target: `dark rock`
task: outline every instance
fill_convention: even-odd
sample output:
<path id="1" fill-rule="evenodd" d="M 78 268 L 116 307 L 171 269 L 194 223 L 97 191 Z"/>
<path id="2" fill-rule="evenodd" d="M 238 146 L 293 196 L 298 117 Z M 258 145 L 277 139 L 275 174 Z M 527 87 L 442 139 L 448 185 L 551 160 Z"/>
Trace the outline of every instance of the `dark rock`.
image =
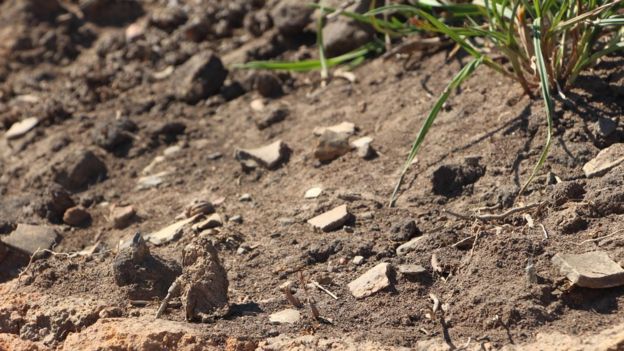
<path id="1" fill-rule="evenodd" d="M 271 11 L 271 15 L 274 24 L 280 33 L 286 36 L 295 36 L 301 34 L 303 30 L 311 21 L 311 16 L 313 12 L 313 8 L 304 3 L 297 0 L 283 0 Z"/>
<path id="2" fill-rule="evenodd" d="M 339 240 L 335 240 L 329 243 L 324 241 L 313 245 L 305 252 L 307 256 L 305 260 L 307 265 L 308 264 L 322 263 L 327 261 L 331 255 L 338 253 L 343 249 L 342 244 Z"/>
<path id="3" fill-rule="evenodd" d="M 18 12 L 26 13 L 34 15 L 37 19 L 41 20 L 50 21 L 54 20 L 59 14 L 65 12 L 59 1 L 55 0 L 25 0 L 16 2 L 16 4 L 19 4 L 21 8 L 17 9 Z"/>
<path id="4" fill-rule="evenodd" d="M 42 226 L 25 224 L 18 224 L 15 230 L 7 236 L 2 238 L 3 243 L 31 256 L 39 249 L 50 249 L 56 244 L 59 239 L 58 234 L 54 228 L 46 226 Z"/>
<path id="5" fill-rule="evenodd" d="M 371 31 L 365 28 L 362 24 L 350 19 L 341 17 L 324 25 L 323 32 L 323 37 L 326 53 L 329 57 L 333 57 L 341 55 L 358 48 L 372 40 L 373 36 Z"/>
<path id="6" fill-rule="evenodd" d="M 118 0 L 80 0 L 80 8 L 84 15 L 86 20 L 101 25 L 121 26 L 125 24 L 133 21 L 144 14 L 141 2 L 136 1 Z"/>
<path id="7" fill-rule="evenodd" d="M 282 84 L 279 78 L 275 75 L 271 73 L 267 72 L 260 72 L 254 76 L 254 86 L 260 95 L 264 97 L 273 98 L 283 95 Z"/>
<path id="8" fill-rule="evenodd" d="M 337 133 L 327 129 L 321 135 L 314 153 L 315 158 L 322 162 L 330 162 L 351 151 L 351 147 L 349 143 L 349 136 L 345 133 Z"/>
<path id="9" fill-rule="evenodd" d="M 186 129 L 186 125 L 182 122 L 173 121 L 171 122 L 165 122 L 161 124 L 156 126 L 150 133 L 152 139 L 157 142 L 164 142 L 165 144 L 169 144 L 175 142 L 178 136 L 184 133 Z"/>
<path id="10" fill-rule="evenodd" d="M 63 216 L 63 222 L 71 226 L 78 227 L 87 225 L 91 221 L 91 217 L 89 213 L 83 208 L 79 206 L 75 206 L 77 207 L 72 207 L 66 210 Z"/>
<path id="11" fill-rule="evenodd" d="M 186 22 L 188 18 L 186 13 L 181 7 L 177 6 L 167 6 L 167 7 L 155 10 L 150 17 L 150 24 L 158 28 L 168 32 L 172 32 L 174 30 L 178 27 Z"/>
<path id="12" fill-rule="evenodd" d="M 220 90 L 227 76 L 228 72 L 224 67 L 219 57 L 210 51 L 206 51 L 195 55 L 177 69 L 172 79 L 172 83 L 171 87 L 174 95 L 179 99 L 191 103 L 196 103 L 201 100 L 218 93 Z"/>
<path id="13" fill-rule="evenodd" d="M 127 292 L 130 299 L 151 299 L 156 297 L 163 298 L 167 293 L 167 291 L 176 278 L 182 273 L 180 266 L 174 262 L 167 261 L 151 254 L 142 236 L 138 232 L 134 237 L 129 247 L 122 248 L 113 261 L 113 268 L 114 280 L 118 286 L 128 286 Z"/>
<path id="14" fill-rule="evenodd" d="M 235 99 L 245 94 L 247 92 L 246 91 L 240 82 L 234 81 L 227 85 L 224 85 L 221 90 L 221 94 L 225 100 L 230 101 Z"/>
<path id="15" fill-rule="evenodd" d="M 41 200 L 34 205 L 35 211 L 40 217 L 44 218 L 53 223 L 60 223 L 65 212 L 69 208 L 75 206 L 75 203 L 68 192 L 58 184 L 52 183 L 37 197 Z"/>
<path id="16" fill-rule="evenodd" d="M 415 222 L 412 220 L 407 220 L 401 223 L 395 223 L 391 228 L 391 240 L 401 242 L 407 241 L 420 234 L 421 233 Z"/>
<path id="17" fill-rule="evenodd" d="M 208 20 L 205 15 L 195 15 L 183 26 L 181 30 L 187 40 L 194 42 L 199 42 L 203 40 L 207 37 L 210 32 L 210 24 Z"/>
<path id="18" fill-rule="evenodd" d="M 117 155 L 125 155 L 132 145 L 134 138 L 131 133 L 136 132 L 138 129 L 137 124 L 126 118 L 125 118 L 104 122 L 95 127 L 92 133 L 92 137 L 96 145 L 100 146 L 104 149 Z"/>
<path id="19" fill-rule="evenodd" d="M 466 185 L 475 183 L 477 180 L 485 174 L 485 167 L 473 162 L 465 162 L 462 164 L 455 164 L 443 165 L 433 172 L 432 180 L 433 190 L 434 194 L 441 195 L 448 197 L 454 197 L 460 195 Z"/>
<path id="20" fill-rule="evenodd" d="M 106 178 L 107 172 L 106 164 L 92 152 L 87 150 L 81 150 L 69 155 L 57 171 L 54 178 L 56 182 L 60 184 L 68 190 L 73 191 L 79 191 Z"/>
<path id="21" fill-rule="evenodd" d="M 261 130 L 267 128 L 272 125 L 280 122 L 286 119 L 289 114 L 289 110 L 285 107 L 281 107 L 275 108 L 269 111 L 267 114 L 260 118 L 256 119 L 256 123 L 257 127 Z"/>

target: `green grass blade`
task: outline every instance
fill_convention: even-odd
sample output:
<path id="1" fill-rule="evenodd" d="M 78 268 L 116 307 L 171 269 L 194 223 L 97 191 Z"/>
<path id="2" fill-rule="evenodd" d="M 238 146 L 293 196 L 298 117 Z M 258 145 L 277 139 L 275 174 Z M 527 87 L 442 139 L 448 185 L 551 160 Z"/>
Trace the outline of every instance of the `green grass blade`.
<path id="1" fill-rule="evenodd" d="M 321 60 L 304 60 L 291 62 L 283 61 L 253 61 L 242 64 L 234 64 L 231 68 L 240 69 L 263 69 L 276 70 L 299 71 L 309 71 L 321 69 Z M 326 63 L 328 68 L 357 59 L 373 52 L 379 52 L 382 48 L 378 43 L 374 42 L 368 44 L 357 50 L 332 58 L 326 59 Z"/>
<path id="2" fill-rule="evenodd" d="M 535 54 L 540 83 L 541 92 L 544 102 L 546 110 L 548 128 L 546 141 L 538 162 L 534 167 L 530 176 L 522 187 L 519 194 L 522 194 L 527 187 L 532 181 L 543 165 L 548 155 L 552 141 L 552 128 L 553 122 L 554 106 L 550 92 L 549 81 L 546 66 L 541 47 L 542 47 L 541 37 L 540 18 L 534 19 L 533 28 L 533 41 L 535 49 Z"/>
<path id="3" fill-rule="evenodd" d="M 327 61 L 325 53 L 323 37 L 323 26 L 325 14 L 325 9 L 321 4 L 319 16 L 317 22 L 317 44 L 319 51 L 319 59 L 321 67 L 321 80 L 323 85 L 325 85 L 327 81 L 329 74 L 328 70 L 329 70 Z"/>
<path id="4" fill-rule="evenodd" d="M 483 61 L 483 57 L 481 56 L 476 58 L 462 68 L 444 90 L 427 117 L 416 138 L 413 144 L 410 152 L 391 196 L 390 203 L 390 207 L 394 206 L 398 191 L 403 181 L 405 175 L 425 139 L 426 136 L 438 115 L 444 104 L 448 99 L 451 93 L 476 70 Z"/>

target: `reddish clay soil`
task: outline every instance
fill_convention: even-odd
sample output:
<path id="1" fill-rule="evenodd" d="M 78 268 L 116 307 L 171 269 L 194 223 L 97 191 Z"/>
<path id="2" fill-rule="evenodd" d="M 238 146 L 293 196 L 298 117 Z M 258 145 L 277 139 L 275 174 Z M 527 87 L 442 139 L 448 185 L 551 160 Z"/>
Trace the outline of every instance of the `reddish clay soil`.
<path id="1" fill-rule="evenodd" d="M 572 286 L 550 260 L 556 254 L 602 251 L 619 264 L 624 258 L 624 164 L 598 177 L 586 178 L 581 168 L 602 149 L 624 141 L 624 58 L 614 55 L 580 78 L 576 87 L 556 103 L 554 143 L 544 168 L 522 196 L 515 196 L 536 162 L 547 134 L 543 102 L 526 97 L 518 85 L 482 67 L 446 105 L 409 172 L 395 207 L 386 206 L 412 141 L 437 96 L 466 59 L 460 55 L 447 59 L 450 47 L 418 55 L 408 67 L 400 58 L 371 58 L 354 70 L 355 82 L 335 77 L 322 89 L 318 73 L 283 73 L 236 70 L 231 65 L 254 59 L 298 59 L 316 56 L 313 22 L 286 35 L 272 25 L 279 1 L 100 1 L 0 0 L 0 135 L 25 118 L 36 117 L 39 124 L 18 138 L 0 137 L 0 237 L 7 238 L 23 223 L 51 227 L 60 235 L 51 253 L 39 252 L 32 259 L 18 252 L 0 253 L 0 350 L 148 349 L 320 349 L 445 349 L 467 345 L 468 349 L 553 349 L 561 341 L 562 348 L 601 349 L 619 346 L 624 339 L 624 287 L 593 289 Z M 187 321 L 184 297 L 174 296 L 160 319 L 153 318 L 172 281 L 180 272 L 184 247 L 209 237 L 228 276 L 229 311 L 209 319 Z M 138 231 L 144 237 L 184 218 L 184 212 L 194 200 L 211 201 L 224 225 L 204 231 L 184 227 L 174 240 L 160 245 L 146 244 L 161 265 L 152 274 L 137 270 L 132 285 L 119 284 L 116 268 L 124 249 Z M 375 156 L 364 159 L 353 150 L 325 164 L 314 158 L 319 138 L 312 131 L 346 121 L 356 124 L 356 138 L 370 135 Z M 288 156 L 273 168 L 243 166 L 235 157 L 236 150 L 259 147 L 281 139 L 288 147 Z M 390 286 L 368 297 L 355 299 L 347 284 L 382 262 L 391 263 Z M 313 318 L 308 307 L 300 308 L 301 318 L 293 324 L 272 324 L 268 316 L 291 306 L 279 286 L 291 280 L 294 295 L 303 301 L 312 297 L 322 318 Z M 306 221 L 345 203 L 352 216 L 345 225 L 328 233 L 315 229 Z M 493 214 L 536 202 L 539 206 L 498 219 L 460 218 L 446 211 L 471 216 L 478 208 L 497 206 Z M 112 223 L 111 206 L 130 206 L 137 211 L 123 226 Z M 73 224 L 66 209 L 80 205 L 91 217 Z M 423 265 L 426 273 L 413 278 L 399 272 L 400 265 Z M 310 285 L 305 290 L 298 273 L 337 294 L 337 299 Z M 147 175 L 161 175 L 160 183 L 145 189 L 137 186 Z M 209 62 L 195 75 L 189 72 L 189 59 Z M 422 236 L 408 253 L 397 255 L 396 247 Z M 306 200 L 304 193 L 313 186 L 324 189 L 319 197 Z M 433 314 L 431 294 L 439 299 L 441 307 Z"/>

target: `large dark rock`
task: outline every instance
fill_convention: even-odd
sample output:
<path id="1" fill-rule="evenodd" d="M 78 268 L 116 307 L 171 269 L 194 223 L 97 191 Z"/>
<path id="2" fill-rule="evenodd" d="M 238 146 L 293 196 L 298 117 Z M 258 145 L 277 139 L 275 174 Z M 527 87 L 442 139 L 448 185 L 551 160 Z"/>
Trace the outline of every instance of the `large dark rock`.
<path id="1" fill-rule="evenodd" d="M 218 94 L 227 76 L 228 72 L 223 65 L 219 57 L 212 52 L 206 51 L 195 55 L 177 69 L 172 80 L 172 93 L 179 99 L 191 103 L 195 103 L 210 96 Z"/>
<path id="2" fill-rule="evenodd" d="M 151 299 L 157 297 L 162 298 L 166 295 L 169 288 L 174 281 L 182 272 L 181 268 L 177 263 L 165 260 L 151 254 L 149 249 L 141 234 L 137 233 L 133 238 L 129 246 L 121 249 L 113 261 L 113 269 L 114 279 L 117 285 L 121 287 L 127 287 L 127 292 L 130 299 Z"/>
<path id="3" fill-rule="evenodd" d="M 301 33 L 306 26 L 311 22 L 311 16 L 313 12 L 313 8 L 309 6 L 304 2 L 297 0 L 283 0 L 271 11 L 271 15 L 274 24 L 278 31 L 285 36 L 295 36 Z"/>
<path id="4" fill-rule="evenodd" d="M 96 183 L 106 178 L 107 174 L 107 168 L 103 161 L 91 151 L 87 150 L 81 150 L 69 155 L 61 164 L 55 173 L 54 180 L 68 190 L 73 191 L 78 191 L 83 190 L 88 186 Z"/>

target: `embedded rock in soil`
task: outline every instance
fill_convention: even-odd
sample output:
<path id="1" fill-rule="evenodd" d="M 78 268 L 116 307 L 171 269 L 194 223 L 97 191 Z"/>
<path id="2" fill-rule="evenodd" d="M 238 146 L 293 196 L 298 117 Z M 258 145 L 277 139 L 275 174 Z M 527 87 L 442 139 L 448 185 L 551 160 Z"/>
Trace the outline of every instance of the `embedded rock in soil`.
<path id="1" fill-rule="evenodd" d="M 407 241 L 420 234 L 420 231 L 416 224 L 413 220 L 405 220 L 404 222 L 398 223 L 393 224 L 390 230 L 392 234 L 391 236 L 391 240 L 401 242 Z"/>
<path id="2" fill-rule="evenodd" d="M 315 227 L 320 229 L 325 232 L 333 231 L 340 228 L 351 219 L 351 215 L 348 210 L 346 205 L 341 205 L 331 210 L 317 216 L 309 220 L 308 219 L 308 223 Z"/>
<path id="3" fill-rule="evenodd" d="M 92 136 L 94 143 L 107 151 L 118 155 L 122 155 L 126 154 L 132 145 L 134 138 L 132 134 L 138 130 L 137 124 L 126 118 L 123 118 L 101 123 L 93 129 Z"/>
<path id="4" fill-rule="evenodd" d="M 18 224 L 15 230 L 7 236 L 2 237 L 2 241 L 7 245 L 17 249 L 31 256 L 39 249 L 51 249 L 58 239 L 58 233 L 53 227 L 25 224 Z"/>
<path id="5" fill-rule="evenodd" d="M 606 252 L 600 251 L 595 251 L 581 254 L 557 254 L 551 259 L 554 265 L 559 266 L 561 273 L 566 275 L 567 278 L 574 284 L 581 287 L 594 288 L 609 288 L 624 285 L 624 269 L 609 257 Z"/>
<path id="6" fill-rule="evenodd" d="M 364 26 L 356 21 L 341 16 L 327 23 L 323 28 L 323 41 L 328 57 L 335 57 L 357 49 L 367 43 L 371 41 L 372 35 L 371 31 L 366 29 Z"/>
<path id="7" fill-rule="evenodd" d="M 13 139 L 18 138 L 24 135 L 34 128 L 38 124 L 39 120 L 35 117 L 31 117 L 15 123 L 9 128 L 5 134 L 6 139 Z"/>
<path id="8" fill-rule="evenodd" d="M 330 243 L 323 241 L 313 244 L 306 252 L 307 256 L 306 259 L 306 263 L 310 264 L 326 262 L 330 256 L 339 252 L 342 250 L 342 243 L 338 240 L 334 240 Z"/>
<path id="9" fill-rule="evenodd" d="M 110 25 L 115 26 L 119 26 L 133 21 L 145 13 L 140 2 L 119 0 L 82 0 L 80 3 L 80 9 L 83 14 L 85 19 L 100 25 L 106 26 Z"/>
<path id="10" fill-rule="evenodd" d="M 563 210 L 553 215 L 558 219 L 556 223 L 558 229 L 565 234 L 572 234 L 587 228 L 588 224 L 587 220 L 585 220 L 576 208 L 572 207 Z"/>
<path id="11" fill-rule="evenodd" d="M 195 351 L 199 350 L 214 351 L 221 349 L 211 345 L 211 341 L 203 335 L 203 331 L 195 325 L 153 318 L 153 315 L 136 318 L 122 318 L 100 319 L 92 325 L 78 332 L 69 333 L 63 345 L 62 351 L 82 350 L 86 351 L 105 350 L 164 350 Z"/>
<path id="12" fill-rule="evenodd" d="M 86 150 L 82 150 L 69 155 L 60 166 L 55 175 L 55 181 L 70 191 L 78 191 L 82 190 L 89 185 L 94 184 L 106 178 L 107 172 L 107 168 L 103 161 L 95 155 L 92 151 Z"/>
<path id="13" fill-rule="evenodd" d="M 567 182 L 563 182 L 556 184 L 550 194 L 552 202 L 555 206 L 560 206 L 572 200 L 581 200 L 585 192 L 584 185 L 576 181 L 571 181 Z"/>
<path id="14" fill-rule="evenodd" d="M 294 324 L 300 320 L 300 311 L 293 309 L 286 309 L 281 311 L 273 313 L 269 317 L 270 322 L 274 324 Z"/>
<path id="15" fill-rule="evenodd" d="M 182 285 L 181 299 L 183 303 L 187 321 L 208 321 L 216 317 L 221 317 L 229 313 L 228 290 L 229 284 L 227 274 L 220 261 L 216 250 L 208 238 L 197 237 L 183 249 L 183 274 L 177 279 Z"/>
<path id="16" fill-rule="evenodd" d="M 441 195 L 448 197 L 454 197 L 460 194 L 465 186 L 475 183 L 480 178 L 485 174 L 485 167 L 481 166 L 478 162 L 468 161 L 468 160 L 462 164 L 453 164 L 443 165 L 433 172 L 432 180 L 433 190 L 434 194 Z"/>
<path id="17" fill-rule="evenodd" d="M 313 8 L 297 0 L 281 0 L 277 6 L 275 6 L 271 12 L 272 19 L 275 26 L 281 34 L 288 36 L 295 36 L 301 34 L 303 30 L 311 21 L 311 16 L 314 10 Z"/>
<path id="18" fill-rule="evenodd" d="M 191 103 L 195 103 L 219 92 L 227 76 L 228 72 L 224 67 L 219 57 L 210 51 L 197 54 L 191 58 L 176 70 L 172 79 L 171 85 L 173 92 L 178 99 Z"/>
<path id="19" fill-rule="evenodd" d="M 393 273 L 393 267 L 388 263 L 380 263 L 363 274 L 358 278 L 348 284 L 349 289 L 353 296 L 359 299 L 367 297 L 391 286 L 392 285 L 391 276 Z"/>
<path id="20" fill-rule="evenodd" d="M 363 137 L 353 141 L 350 145 L 357 150 L 358 156 L 364 159 L 370 159 L 375 157 L 376 153 L 374 149 L 373 149 L 371 145 L 373 138 L 366 136 L 368 137 Z"/>
<path id="21" fill-rule="evenodd" d="M 269 72 L 259 72 L 253 76 L 253 85 L 260 95 L 264 97 L 270 98 L 274 98 L 279 96 L 283 94 L 282 83 L 278 77 L 274 74 Z"/>
<path id="22" fill-rule="evenodd" d="M 50 183 L 48 187 L 44 189 L 39 198 L 35 204 L 35 213 L 53 223 L 60 223 L 65 212 L 69 208 L 75 206 L 75 203 L 70 196 L 68 192 L 59 185 L 55 183 Z"/>
<path id="23" fill-rule="evenodd" d="M 596 157 L 588 162 L 583 167 L 583 171 L 588 178 L 604 175 L 606 173 L 624 162 L 624 143 L 617 143 L 619 144 L 614 144 L 600 151 Z"/>
<path id="24" fill-rule="evenodd" d="M 200 232 L 204 230 L 219 227 L 223 225 L 223 221 L 220 215 L 216 213 L 214 213 L 204 220 L 201 221 L 197 223 L 192 227 L 195 232 Z"/>
<path id="25" fill-rule="evenodd" d="M 422 265 L 408 264 L 404 264 L 406 265 L 399 265 L 398 268 L 399 273 L 400 273 L 404 276 L 410 279 L 415 278 L 426 275 L 427 271 Z"/>
<path id="26" fill-rule="evenodd" d="M 179 6 L 174 5 L 172 6 L 168 6 L 163 9 L 157 9 L 153 12 L 149 18 L 149 24 L 168 32 L 171 32 L 183 24 L 187 21 L 188 17 L 186 13 L 183 8 Z"/>
<path id="27" fill-rule="evenodd" d="M 287 118 L 289 114 L 289 110 L 285 107 L 279 107 L 269 111 L 261 117 L 254 119 L 258 129 L 262 130 L 267 128 L 274 124 L 281 122 Z"/>
<path id="28" fill-rule="evenodd" d="M 67 224 L 71 226 L 77 227 L 86 225 L 91 219 L 91 215 L 83 207 L 79 206 L 75 206 L 70 208 L 66 210 L 63 216 L 63 221 Z"/>
<path id="29" fill-rule="evenodd" d="M 322 162 L 329 162 L 334 160 L 341 156 L 346 154 L 351 151 L 348 139 L 350 137 L 345 133 L 337 133 L 330 130 L 327 130 L 321 135 L 314 153 L 315 158 Z"/>
<path id="30" fill-rule="evenodd" d="M 119 207 L 117 206 L 113 206 L 110 217 L 112 222 L 115 229 L 123 229 L 127 227 L 131 224 L 135 217 L 136 213 L 135 209 L 131 206 L 123 206 Z"/>
<path id="31" fill-rule="evenodd" d="M 427 237 L 426 234 L 425 236 L 421 236 L 414 238 L 411 240 L 399 246 L 396 250 L 396 254 L 399 256 L 403 256 L 410 252 L 415 251 L 419 246 L 422 241 L 424 241 L 423 239 Z"/>
<path id="32" fill-rule="evenodd" d="M 168 289 L 173 282 L 181 273 L 181 269 L 177 263 L 164 260 L 156 256 L 151 255 L 146 243 L 138 232 L 132 240 L 130 245 L 121 249 L 114 259 L 113 264 L 113 273 L 116 284 L 121 287 L 128 287 L 127 292 L 130 298 L 143 300 L 158 297 L 163 298 L 166 294 Z"/>
<path id="33" fill-rule="evenodd" d="M 185 209 L 185 215 L 188 219 L 197 215 L 206 215 L 214 213 L 215 211 L 213 204 L 209 201 L 196 199 L 191 202 Z"/>
<path id="34" fill-rule="evenodd" d="M 244 168 L 251 169 L 257 168 L 258 165 L 271 170 L 278 167 L 288 159 L 290 149 L 288 147 L 283 141 L 278 140 L 268 145 L 253 149 L 237 149 L 235 153 L 236 159 L 240 161 Z"/>
<path id="35" fill-rule="evenodd" d="M 305 192 L 304 197 L 306 199 L 311 199 L 316 198 L 320 196 L 323 190 L 322 188 L 318 187 L 314 187 L 309 189 Z"/>

